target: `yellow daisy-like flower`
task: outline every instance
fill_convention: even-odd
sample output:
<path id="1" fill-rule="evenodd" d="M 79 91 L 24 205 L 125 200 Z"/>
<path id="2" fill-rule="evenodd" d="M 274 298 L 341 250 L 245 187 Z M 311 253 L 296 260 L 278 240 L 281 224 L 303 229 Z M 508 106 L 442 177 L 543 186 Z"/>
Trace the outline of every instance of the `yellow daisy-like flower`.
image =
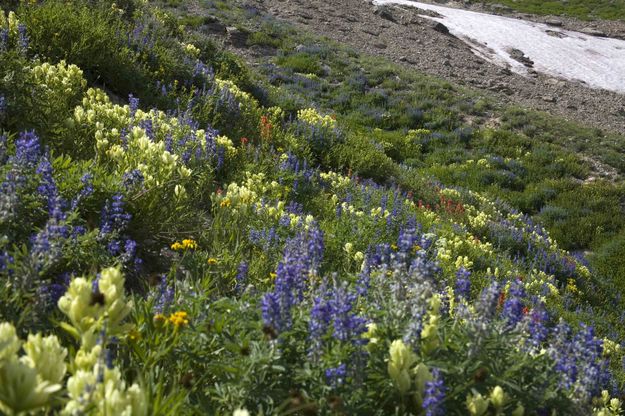
<path id="1" fill-rule="evenodd" d="M 220 207 L 223 208 L 227 208 L 231 206 L 231 200 L 228 198 L 224 198 L 220 203 Z"/>
<path id="2" fill-rule="evenodd" d="M 182 244 L 180 242 L 176 242 L 171 245 L 171 249 L 176 251 L 181 250 L 182 250 Z"/>
<path id="3" fill-rule="evenodd" d="M 423 250 L 421 249 L 423 248 L 418 245 L 414 245 L 413 248 L 413 252 L 416 253 L 421 250 Z"/>
<path id="4" fill-rule="evenodd" d="M 398 250 L 398 246 L 396 244 L 392 244 L 391 247 L 392 250 L 396 251 Z"/>
<path id="5" fill-rule="evenodd" d="M 189 321 L 187 312 L 183 311 L 178 311 L 174 313 L 173 313 L 169 316 L 168 321 L 174 325 L 176 329 L 177 329 L 182 326 L 188 325 Z"/>
<path id="6" fill-rule="evenodd" d="M 172 250 L 177 251 L 192 249 L 197 249 L 198 245 L 196 241 L 191 239 L 185 239 L 180 242 L 177 241 L 172 244 L 171 247 Z"/>
<path id="7" fill-rule="evenodd" d="M 210 265 L 214 265 L 218 263 L 218 260 L 216 258 L 212 258 L 212 257 L 208 259 L 207 262 Z"/>
<path id="8" fill-rule="evenodd" d="M 270 278 L 271 280 L 275 280 L 275 279 L 277 276 L 277 274 L 272 272 L 270 274 Z"/>

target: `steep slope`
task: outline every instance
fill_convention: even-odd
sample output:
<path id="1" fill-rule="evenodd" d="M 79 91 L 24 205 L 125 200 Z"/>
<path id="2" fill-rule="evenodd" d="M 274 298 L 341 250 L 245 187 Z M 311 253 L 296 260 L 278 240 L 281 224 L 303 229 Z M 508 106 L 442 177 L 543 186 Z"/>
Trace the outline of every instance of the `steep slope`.
<path id="1" fill-rule="evenodd" d="M 4 413 L 52 413 L 97 415 L 196 414 L 361 414 L 366 415 L 523 414 L 619 415 L 622 386 L 622 303 L 616 281 L 604 281 L 580 260 L 563 249 L 542 225 L 503 199 L 519 192 L 535 203 L 533 187 L 543 187 L 545 200 L 555 204 L 553 192 L 578 197 L 585 192 L 601 193 L 601 203 L 620 197 L 619 184 L 588 179 L 589 167 L 568 147 L 538 141 L 514 131 L 508 120 L 536 117 L 551 133 L 574 129 L 578 141 L 588 132 L 533 113 L 498 108 L 474 93 L 276 23 L 271 17 L 232 2 L 102 2 L 53 0 L 16 6 L 17 13 L 0 13 L 0 341 L 0 411 Z M 600 215 L 617 222 L 617 205 L 579 212 L 584 220 Z M 252 69 L 217 44 L 224 39 L 259 65 Z M 480 127 L 493 116 L 501 117 L 502 129 Z"/>

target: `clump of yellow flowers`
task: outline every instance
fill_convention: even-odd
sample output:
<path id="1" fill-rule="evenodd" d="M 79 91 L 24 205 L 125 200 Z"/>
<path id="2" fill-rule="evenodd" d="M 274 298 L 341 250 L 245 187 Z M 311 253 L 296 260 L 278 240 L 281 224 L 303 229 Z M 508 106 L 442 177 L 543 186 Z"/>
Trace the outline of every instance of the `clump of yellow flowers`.
<path id="1" fill-rule="evenodd" d="M 169 316 L 168 321 L 177 329 L 182 326 L 185 326 L 189 324 L 189 321 L 187 312 L 183 311 L 178 311 L 173 313 Z"/>
<path id="2" fill-rule="evenodd" d="M 51 335 L 45 338 L 40 334 L 35 335 L 29 334 L 27 342 L 22 345 L 22 341 L 17 337 L 15 328 L 9 323 L 0 323 L 0 413 L 7 414 L 17 414 L 36 410 L 48 404 L 50 398 L 62 388 L 61 384 L 66 373 L 66 364 L 67 350 L 61 346 L 56 336 Z M 19 358 L 17 354 L 22 347 L 25 353 Z"/>
<path id="3" fill-rule="evenodd" d="M 198 245 L 196 241 L 192 239 L 183 239 L 182 242 L 175 241 L 171 246 L 171 249 L 175 251 L 184 251 L 193 249 L 197 249 Z"/>
<path id="4" fill-rule="evenodd" d="M 116 336 L 128 332 L 129 325 L 122 323 L 131 311 L 132 303 L 126 300 L 124 290 L 124 278 L 119 269 L 110 268 L 102 270 L 95 292 L 93 279 L 82 277 L 73 280 L 66 293 L 58 302 L 59 309 L 68 317 L 70 323 L 63 323 L 62 327 L 80 341 L 80 348 L 67 365 L 68 350 L 61 345 L 57 337 L 53 335 L 29 334 L 24 344 L 17 336 L 15 328 L 9 323 L 0 323 L 0 413 L 12 415 L 48 409 L 56 395 L 60 395 L 65 388 L 68 399 L 61 413 L 65 415 L 83 414 L 98 415 L 147 415 L 147 401 L 144 393 L 138 384 L 127 386 L 118 369 L 106 367 L 103 358 L 105 343 L 100 341 L 105 336 Z M 68 369 L 71 374 L 64 387 L 63 383 Z M 18 356 L 20 349 L 25 353 Z"/>
<path id="5" fill-rule="evenodd" d="M 312 108 L 305 109 L 299 110 L 297 115 L 298 119 L 312 125 L 316 125 L 318 124 L 326 128 L 336 128 L 336 120 L 329 115 L 321 116 L 316 110 Z"/>

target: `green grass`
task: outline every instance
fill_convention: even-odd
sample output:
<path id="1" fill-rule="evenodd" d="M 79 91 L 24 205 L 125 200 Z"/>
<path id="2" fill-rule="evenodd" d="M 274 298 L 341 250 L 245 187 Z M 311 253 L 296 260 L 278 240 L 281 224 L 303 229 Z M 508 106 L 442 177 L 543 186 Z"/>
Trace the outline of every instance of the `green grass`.
<path id="1" fill-rule="evenodd" d="M 349 131 L 358 132 L 347 140 L 350 145 L 338 147 L 334 153 L 334 162 L 337 167 L 362 173 L 375 178 L 396 177 L 394 166 L 402 164 L 450 185 L 483 191 L 512 205 L 542 221 L 563 247 L 572 250 L 599 250 L 625 228 L 622 202 L 625 198 L 622 177 L 625 172 L 625 158 L 621 150 L 625 144 L 624 136 L 569 122 L 540 112 L 509 106 L 501 106 L 480 94 L 410 70 L 382 59 L 361 54 L 336 43 L 293 30 L 290 26 L 267 17 L 249 16 L 235 8 L 219 16 L 232 24 L 245 25 L 261 43 L 280 38 L 279 57 L 260 58 L 260 73 L 255 76 L 265 87 L 270 104 L 293 110 L 303 106 L 316 107 L 329 114 L 336 114 Z M 559 2 L 507 2 L 518 8 L 533 8 L 549 13 L 567 11 L 583 17 L 581 2 L 572 1 L 566 6 Z M 615 18 L 625 12 L 616 1 L 611 6 L 597 2 L 582 2 L 589 11 L 612 10 Z M 614 175 L 614 182 L 586 181 L 590 176 L 598 176 L 597 167 Z M 409 129 L 426 129 L 428 133 L 410 139 Z M 493 129 L 484 127 L 491 119 L 500 119 L 500 127 Z M 488 161 L 488 166 L 466 163 L 481 160 Z M 385 168 L 374 168 L 377 162 Z"/>
<path id="2" fill-rule="evenodd" d="M 625 19 L 625 0 L 550 0 L 546 1 L 542 0 L 482 0 L 481 3 L 485 3 L 502 4 L 510 7 L 516 11 L 541 15 L 559 15 L 575 17 L 584 20 L 606 19 L 609 20 L 620 20 Z"/>

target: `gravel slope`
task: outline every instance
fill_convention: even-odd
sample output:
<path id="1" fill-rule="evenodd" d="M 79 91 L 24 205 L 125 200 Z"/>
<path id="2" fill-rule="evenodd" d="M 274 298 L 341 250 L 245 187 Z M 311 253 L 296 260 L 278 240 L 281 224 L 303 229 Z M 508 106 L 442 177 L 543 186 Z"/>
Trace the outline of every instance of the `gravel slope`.
<path id="1" fill-rule="evenodd" d="M 279 18 L 289 21 L 314 33 L 340 41 L 366 53 L 383 56 L 426 73 L 446 79 L 452 82 L 484 90 L 504 103 L 512 103 L 544 111 L 605 130 L 625 133 L 625 95 L 609 91 L 589 88 L 580 83 L 552 77 L 529 70 L 530 76 L 523 76 L 489 62 L 475 55 L 467 44 L 447 32 L 445 27 L 422 16 L 424 11 L 406 6 L 375 6 L 368 0 L 248 0 L 249 3 Z M 620 37 L 621 23 L 605 22 L 605 33 Z M 558 22 L 568 29 L 580 29 L 581 23 L 570 19 L 559 19 Z M 593 26 L 599 31 L 603 28 L 600 21 Z M 533 20 L 545 21 L 550 19 L 542 17 Z"/>

